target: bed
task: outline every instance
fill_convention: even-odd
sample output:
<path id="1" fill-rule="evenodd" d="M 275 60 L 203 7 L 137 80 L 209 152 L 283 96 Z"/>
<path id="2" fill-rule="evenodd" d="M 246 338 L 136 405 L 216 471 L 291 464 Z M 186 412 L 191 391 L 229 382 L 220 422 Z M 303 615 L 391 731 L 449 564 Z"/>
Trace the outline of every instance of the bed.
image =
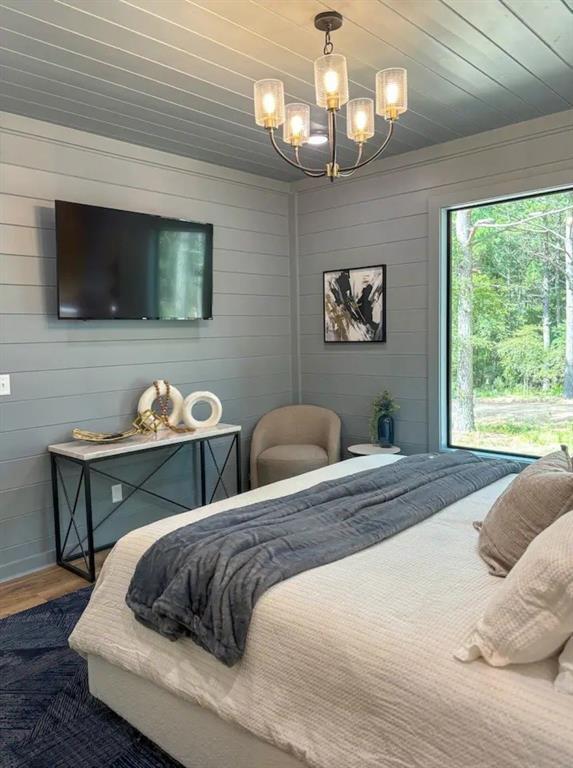
<path id="1" fill-rule="evenodd" d="M 88 659 L 90 691 L 188 768 L 502 768 L 570 768 L 573 762 L 573 698 L 553 691 L 556 660 L 496 670 L 479 661 L 465 666 L 452 656 L 501 581 L 489 575 L 476 550 L 476 533 L 470 523 L 481 518 L 512 479 L 510 475 L 451 505 L 429 519 L 377 545 L 339 561 L 306 572 L 272 587 L 258 602 L 249 631 L 246 653 L 238 665 L 228 668 L 187 639 L 171 642 L 138 623 L 125 603 L 125 595 L 137 561 L 155 540 L 176 528 L 222 510 L 291 493 L 317 483 L 400 460 L 396 455 L 355 458 L 155 523 L 126 535 L 109 554 L 87 609 L 70 638 L 70 645 Z"/>

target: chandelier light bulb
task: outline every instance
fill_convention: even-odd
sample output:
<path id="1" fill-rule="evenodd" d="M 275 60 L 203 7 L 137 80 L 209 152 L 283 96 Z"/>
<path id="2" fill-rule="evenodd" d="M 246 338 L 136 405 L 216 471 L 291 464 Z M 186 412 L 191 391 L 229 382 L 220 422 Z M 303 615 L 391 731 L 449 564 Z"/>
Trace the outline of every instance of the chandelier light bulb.
<path id="1" fill-rule="evenodd" d="M 324 87 L 327 93 L 332 96 L 336 96 L 338 91 L 339 80 L 338 73 L 334 70 L 330 69 L 325 72 L 324 77 Z"/>
<path id="2" fill-rule="evenodd" d="M 314 66 L 316 101 L 318 106 L 331 110 L 339 110 L 348 100 L 348 84 L 347 65 L 345 57 L 339 54 L 329 53 L 315 60 Z"/>
<path id="3" fill-rule="evenodd" d="M 354 120 L 354 126 L 357 131 L 363 130 L 366 127 L 367 117 L 364 111 L 360 111 L 355 114 Z"/>
<path id="4" fill-rule="evenodd" d="M 368 98 L 359 98 L 348 101 L 347 110 L 347 137 L 358 143 L 362 144 L 374 135 L 374 103 L 372 99 Z"/>
<path id="5" fill-rule="evenodd" d="M 378 72 L 376 76 L 376 112 L 387 120 L 396 120 L 402 114 L 407 111 L 407 73 L 405 69 L 401 68 L 390 68 Z"/>
<path id="6" fill-rule="evenodd" d="M 263 108 L 264 112 L 268 115 L 273 115 L 275 111 L 276 102 L 274 97 L 272 93 L 266 93 L 263 97 Z"/>
<path id="7" fill-rule="evenodd" d="M 400 92 L 398 87 L 396 83 L 390 83 L 386 86 L 386 103 L 389 105 L 395 105 L 399 98 L 399 94 Z"/>
<path id="8" fill-rule="evenodd" d="M 285 118 L 284 97 L 284 87 L 282 81 L 275 79 L 265 79 L 255 82 L 254 87 L 255 115 L 255 120 L 257 124 L 266 128 L 276 128 L 283 124 Z"/>
<path id="9" fill-rule="evenodd" d="M 283 140 L 294 147 L 298 147 L 307 142 L 310 134 L 310 109 L 309 105 L 302 103 L 292 103 L 286 105 L 286 117 L 283 129 Z"/>
<path id="10" fill-rule="evenodd" d="M 300 115 L 294 115 L 291 120 L 291 133 L 295 136 L 300 136 L 303 131 L 303 121 Z"/>

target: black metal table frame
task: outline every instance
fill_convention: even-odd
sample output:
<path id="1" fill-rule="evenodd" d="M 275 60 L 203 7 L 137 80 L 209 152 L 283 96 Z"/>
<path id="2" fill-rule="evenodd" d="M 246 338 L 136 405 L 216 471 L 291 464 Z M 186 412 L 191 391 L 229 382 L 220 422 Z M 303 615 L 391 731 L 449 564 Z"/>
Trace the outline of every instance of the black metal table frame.
<path id="1" fill-rule="evenodd" d="M 180 442 L 161 463 L 145 476 L 140 483 L 132 483 L 92 465 L 118 458 L 167 449 L 169 445 L 159 444 L 123 453 L 84 460 L 61 453 L 50 452 L 55 535 L 57 564 L 90 582 L 94 582 L 96 577 L 95 552 L 110 548 L 116 542 L 94 547 L 94 531 L 98 528 L 138 491 L 188 511 L 188 506 L 143 487 L 159 470 L 185 447 L 199 445 L 200 455 L 200 481 L 201 507 L 212 502 L 218 489 L 222 487 L 227 498 L 231 496 L 225 484 L 223 475 L 234 449 L 236 460 L 236 489 L 239 494 L 242 489 L 242 480 L 240 431 L 232 433 L 207 436 Z M 91 485 L 91 474 L 97 474 L 128 486 L 130 490 L 94 527 Z M 72 501 L 61 470 L 61 461 L 69 461 L 82 467 Z M 217 461 L 211 446 L 211 441 L 232 437 L 232 440 L 221 467 Z M 81 536 L 75 517 L 83 483 L 84 489 L 86 534 Z M 213 490 L 207 499 L 206 456 L 207 445 L 217 477 Z M 70 519 L 63 537 L 60 516 L 60 486 L 70 515 Z M 66 547 L 73 529 L 78 543 L 66 554 Z M 86 571 L 71 562 L 81 558 L 85 562 Z"/>

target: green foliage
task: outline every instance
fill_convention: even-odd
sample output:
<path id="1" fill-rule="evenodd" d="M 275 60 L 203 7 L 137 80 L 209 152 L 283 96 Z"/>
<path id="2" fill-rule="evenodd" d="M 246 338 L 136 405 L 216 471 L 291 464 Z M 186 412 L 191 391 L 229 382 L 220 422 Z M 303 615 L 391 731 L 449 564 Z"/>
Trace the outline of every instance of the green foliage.
<path id="1" fill-rule="evenodd" d="M 510 338 L 498 344 L 498 353 L 500 358 L 504 379 L 507 387 L 514 386 L 517 381 L 526 389 L 542 389 L 544 385 L 548 388 L 559 384 L 563 377 L 563 349 L 560 337 L 555 339 L 548 349 L 544 348 L 541 330 L 537 325 L 525 325 Z"/>
<path id="2" fill-rule="evenodd" d="M 573 435 L 571 428 L 566 426 L 552 425 L 544 425 L 540 427 L 539 423 L 535 422 L 518 423 L 506 422 L 488 424 L 487 430 L 500 434 L 523 437 L 532 442 L 538 444 L 543 444 L 550 443 L 561 444 L 572 439 Z"/>
<path id="3" fill-rule="evenodd" d="M 464 434 L 462 438 L 458 437 L 458 444 L 476 448 L 513 451 L 536 456 L 542 455 L 550 451 L 555 450 L 562 444 L 571 444 L 573 440 L 573 427 L 566 424 L 564 425 L 541 423 L 534 421 L 526 422 L 492 422 L 479 426 L 474 432 Z"/>
<path id="4" fill-rule="evenodd" d="M 565 285 L 563 235 L 567 211 L 560 210 L 573 205 L 573 193 L 569 191 L 475 207 L 471 212 L 471 225 L 476 225 L 472 240 L 473 269 L 472 274 L 472 338 L 474 387 L 476 391 L 503 394 L 517 391 L 536 392 L 562 391 L 565 359 Z M 451 326 L 452 358 L 451 378 L 453 398 L 457 396 L 458 329 L 456 324 L 460 297 L 460 287 L 457 274 L 461 253 L 455 230 L 455 218 L 457 214 L 453 214 L 451 242 Z M 550 332 L 549 345 L 543 338 L 544 307 L 546 327 Z"/>
<path id="5" fill-rule="evenodd" d="M 369 424 L 370 436 L 373 443 L 378 439 L 378 421 L 380 417 L 391 416 L 401 407 L 396 402 L 388 390 L 385 390 L 376 396 L 372 402 L 371 413 Z"/>

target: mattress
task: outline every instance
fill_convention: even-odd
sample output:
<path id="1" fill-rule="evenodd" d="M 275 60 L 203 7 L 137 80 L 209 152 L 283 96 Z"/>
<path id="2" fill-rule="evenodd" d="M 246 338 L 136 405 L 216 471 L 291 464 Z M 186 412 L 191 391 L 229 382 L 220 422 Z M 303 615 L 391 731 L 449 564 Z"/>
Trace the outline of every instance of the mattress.
<path id="1" fill-rule="evenodd" d="M 121 539 L 107 559 L 88 606 L 70 639 L 71 646 L 84 655 L 98 656 L 218 715 L 291 754 L 314 768 L 375 768 L 570 768 L 573 763 L 573 698 L 553 690 L 556 660 L 501 669 L 490 668 L 481 660 L 468 665 L 455 661 L 453 654 L 500 583 L 478 558 L 472 520 L 481 519 L 512 478 L 507 477 L 442 510 L 428 520 L 358 554 L 299 575 L 271 588 L 259 601 L 254 612 L 243 660 L 229 669 L 186 639 L 171 642 L 139 624 L 123 601 L 139 556 L 158 538 L 182 525 L 226 509 L 290 493 L 319 482 L 399 460 L 390 456 L 371 456 L 353 459 L 155 523 L 135 531 Z"/>

